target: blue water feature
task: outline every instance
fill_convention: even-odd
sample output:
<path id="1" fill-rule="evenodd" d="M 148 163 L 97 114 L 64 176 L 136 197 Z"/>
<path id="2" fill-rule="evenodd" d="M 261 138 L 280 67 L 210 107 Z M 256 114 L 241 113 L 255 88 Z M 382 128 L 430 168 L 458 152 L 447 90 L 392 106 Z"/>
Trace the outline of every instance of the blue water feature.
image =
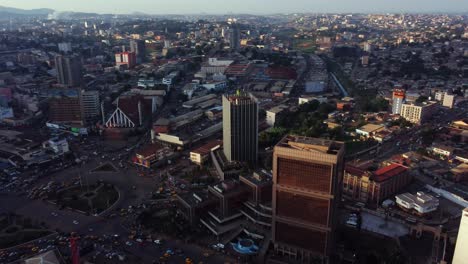
<path id="1" fill-rule="evenodd" d="M 260 248 L 256 245 L 255 244 L 253 240 L 249 239 L 238 239 L 240 240 L 236 243 L 231 243 L 231 246 L 232 244 L 234 250 L 239 253 L 245 255 L 252 255 L 257 253 L 259 249 Z"/>

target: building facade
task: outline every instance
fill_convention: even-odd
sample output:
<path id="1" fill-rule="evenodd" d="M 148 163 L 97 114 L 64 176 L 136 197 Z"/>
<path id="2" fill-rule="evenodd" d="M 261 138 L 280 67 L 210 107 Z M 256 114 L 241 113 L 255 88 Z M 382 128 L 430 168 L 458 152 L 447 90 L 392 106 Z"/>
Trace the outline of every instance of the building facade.
<path id="1" fill-rule="evenodd" d="M 236 95 L 224 95 L 222 100 L 223 108 L 223 133 L 224 153 L 228 161 L 248 162 L 252 164 L 255 164 L 257 160 L 258 144 L 258 102 L 256 98 L 251 95 L 242 94 L 238 92 Z"/>
<path id="2" fill-rule="evenodd" d="M 369 172 L 353 166 L 347 165 L 345 171 L 343 182 L 343 194 L 354 200 L 375 205 L 381 204 L 386 199 L 397 193 L 411 182 L 411 178 L 406 167 L 398 164 L 393 164 L 382 168 L 374 172 Z"/>
<path id="3" fill-rule="evenodd" d="M 455 249 L 453 260 L 452 264 L 461 264 L 465 263 L 468 258 L 468 251 L 466 250 L 468 247 L 468 208 L 467 208 L 463 210 L 458 233 Z"/>
<path id="4" fill-rule="evenodd" d="M 131 40 L 130 43 L 130 51 L 136 54 L 136 62 L 138 63 L 142 63 L 145 61 L 146 53 L 145 41 L 143 40 Z"/>
<path id="5" fill-rule="evenodd" d="M 344 143 L 321 139 L 293 136 L 286 136 L 275 147 L 273 157 L 273 194 L 272 239 L 275 250 L 278 254 L 299 262 L 309 262 L 316 257 L 327 258 L 332 247 L 334 231 L 337 223 L 337 205 L 340 199 L 340 190 L 342 182 L 344 167 Z"/>
<path id="6" fill-rule="evenodd" d="M 116 53 L 115 56 L 116 66 L 119 67 L 124 66 L 128 68 L 129 69 L 133 68 L 136 64 L 136 54 L 133 52 L 123 52 L 119 53 Z"/>
<path id="7" fill-rule="evenodd" d="M 62 123 L 70 123 L 83 124 L 83 115 L 81 103 L 81 99 L 80 90 L 76 89 L 67 89 L 67 91 L 73 91 L 73 93 L 69 92 L 65 94 L 55 96 L 49 99 L 49 121 L 53 122 Z"/>
<path id="8" fill-rule="evenodd" d="M 55 67 L 56 65 L 58 83 L 66 87 L 78 87 L 81 85 L 82 71 L 82 67 L 81 58 L 75 55 L 69 56 L 64 56 L 60 55 L 55 57 Z"/>
<path id="9" fill-rule="evenodd" d="M 421 124 L 427 121 L 428 120 L 435 109 L 437 105 L 433 102 L 427 102 L 429 103 L 417 104 L 404 104 L 402 105 L 401 116 L 410 122 L 416 124 Z"/>
<path id="10" fill-rule="evenodd" d="M 99 92 L 97 91 L 82 91 L 81 95 L 81 99 L 83 111 L 83 117 L 85 122 L 90 123 L 99 119 L 100 113 L 100 103 Z"/>
<path id="11" fill-rule="evenodd" d="M 239 27 L 235 24 L 233 24 L 229 31 L 229 40 L 230 48 L 233 50 L 238 50 L 240 47 L 240 31 Z"/>
<path id="12" fill-rule="evenodd" d="M 402 106 L 404 102 L 405 98 L 405 90 L 400 88 L 396 88 L 393 90 L 392 103 L 392 114 L 400 114 L 402 109 Z"/>

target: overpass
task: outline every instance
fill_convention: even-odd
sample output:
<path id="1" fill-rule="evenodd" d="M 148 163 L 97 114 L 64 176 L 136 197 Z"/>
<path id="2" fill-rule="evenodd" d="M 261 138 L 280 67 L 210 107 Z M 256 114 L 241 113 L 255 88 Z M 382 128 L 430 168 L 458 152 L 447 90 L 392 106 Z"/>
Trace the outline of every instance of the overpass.
<path id="1" fill-rule="evenodd" d="M 330 74 L 333 80 L 337 86 L 340 90 L 340 91 L 343 96 L 344 97 L 348 97 L 349 95 L 349 94 L 346 90 L 342 85 L 335 75 L 334 73 L 330 72 Z"/>

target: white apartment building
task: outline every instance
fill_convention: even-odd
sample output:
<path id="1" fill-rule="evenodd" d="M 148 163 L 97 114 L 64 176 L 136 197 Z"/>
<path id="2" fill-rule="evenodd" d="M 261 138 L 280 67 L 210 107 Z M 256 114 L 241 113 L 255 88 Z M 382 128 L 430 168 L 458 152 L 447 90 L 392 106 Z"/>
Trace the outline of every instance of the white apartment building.
<path id="1" fill-rule="evenodd" d="M 467 263 L 468 257 L 468 208 L 467 208 L 463 210 L 459 228 L 458 235 L 456 243 L 454 255 L 452 263 L 455 264 L 463 264 Z"/>

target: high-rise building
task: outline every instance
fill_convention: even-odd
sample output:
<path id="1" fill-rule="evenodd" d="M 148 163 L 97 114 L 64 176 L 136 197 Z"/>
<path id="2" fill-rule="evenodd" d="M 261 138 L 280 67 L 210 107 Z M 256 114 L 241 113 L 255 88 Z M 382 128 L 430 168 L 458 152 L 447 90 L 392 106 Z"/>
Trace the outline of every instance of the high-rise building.
<path id="1" fill-rule="evenodd" d="M 400 113 L 403 118 L 412 123 L 419 124 L 421 124 L 427 121 L 430 117 L 436 108 L 437 104 L 433 102 L 423 102 L 425 103 L 417 104 L 403 104 L 402 106 L 401 113 Z"/>
<path id="2" fill-rule="evenodd" d="M 442 104 L 444 107 L 453 108 L 455 103 L 455 97 L 457 97 L 453 94 L 447 93 L 447 91 L 444 95 L 443 99 Z"/>
<path id="3" fill-rule="evenodd" d="M 130 69 L 131 68 L 133 68 L 136 64 L 136 54 L 133 52 L 123 52 L 119 53 L 115 53 L 116 67 L 125 66 Z"/>
<path id="4" fill-rule="evenodd" d="M 256 98 L 250 94 L 243 94 L 238 91 L 236 95 L 224 95 L 222 100 L 223 104 L 223 135 L 224 153 L 228 161 L 232 161 L 247 162 L 251 164 L 255 164 L 257 160 L 258 142 L 258 102 Z"/>
<path id="5" fill-rule="evenodd" d="M 64 42 L 62 43 L 58 43 L 58 47 L 59 51 L 64 53 L 68 53 L 72 51 L 72 46 L 70 42 Z"/>
<path id="6" fill-rule="evenodd" d="M 230 48 L 233 50 L 238 50 L 240 47 L 240 30 L 238 26 L 239 25 L 233 24 L 232 25 L 229 31 L 229 40 Z"/>
<path id="7" fill-rule="evenodd" d="M 58 82 L 62 85 L 66 87 L 78 87 L 81 85 L 82 73 L 82 67 L 81 58 L 76 55 L 64 56 L 60 55 L 55 57 L 55 66 L 56 66 Z"/>
<path id="8" fill-rule="evenodd" d="M 81 104 L 81 93 L 79 89 L 67 89 L 62 92 L 64 93 L 54 95 L 49 101 L 49 119 L 51 122 L 66 123 L 72 123 L 83 124 L 83 114 Z"/>
<path id="9" fill-rule="evenodd" d="M 146 51 L 145 42 L 144 40 L 131 40 L 130 43 L 130 51 L 135 53 L 136 55 L 137 64 L 138 63 L 143 63 L 145 60 Z"/>
<path id="10" fill-rule="evenodd" d="M 402 106 L 404 102 L 405 98 L 405 90 L 401 88 L 396 88 L 393 90 L 392 103 L 392 114 L 400 114 L 401 112 Z"/>
<path id="11" fill-rule="evenodd" d="M 452 263 L 455 264 L 465 264 L 468 259 L 468 208 L 466 208 L 462 213 L 462 215 L 458 232 L 454 255 Z"/>
<path id="12" fill-rule="evenodd" d="M 89 123 L 90 122 L 96 121 L 99 119 L 100 113 L 100 105 L 99 92 L 97 91 L 82 91 L 81 94 L 81 101 L 83 112 L 83 117 L 84 121 Z"/>
<path id="13" fill-rule="evenodd" d="M 275 146 L 273 156 L 273 201 L 272 240 L 274 244 L 275 251 L 286 258 L 301 262 L 308 262 L 317 257 L 326 259 L 329 255 L 334 239 L 334 231 L 337 224 L 337 205 L 340 200 L 342 182 L 344 170 L 344 143 L 322 139 L 288 135 Z"/>

